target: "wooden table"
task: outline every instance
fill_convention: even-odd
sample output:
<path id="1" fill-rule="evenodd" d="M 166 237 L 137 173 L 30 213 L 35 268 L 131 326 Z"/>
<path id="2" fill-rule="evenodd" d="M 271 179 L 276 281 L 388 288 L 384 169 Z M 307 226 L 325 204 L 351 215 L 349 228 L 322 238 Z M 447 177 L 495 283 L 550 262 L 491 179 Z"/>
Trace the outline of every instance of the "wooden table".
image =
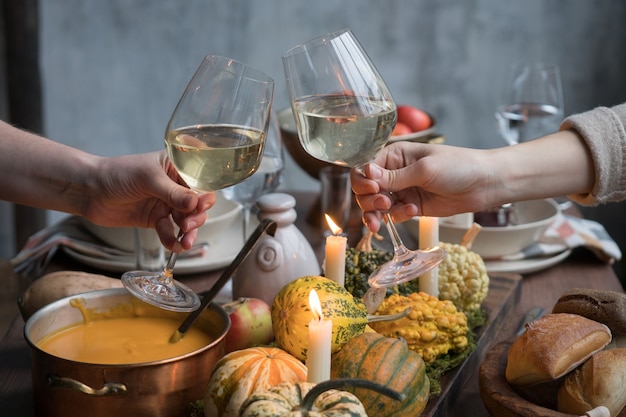
<path id="1" fill-rule="evenodd" d="M 533 306 L 540 306 L 549 311 L 561 294 L 570 288 L 583 287 L 622 291 L 622 286 L 610 266 L 599 261 L 588 251 L 583 249 L 575 251 L 563 262 L 551 268 L 523 276 L 519 298 L 502 324 L 498 333 L 491 341 L 491 345 L 510 338 L 515 334 L 525 313 Z M 20 317 L 16 317 L 6 336 L 0 343 L 0 408 L 2 415 L 18 417 L 33 417 L 31 391 L 30 358 L 29 349 L 22 335 L 24 323 Z M 477 365 L 466 373 L 458 395 L 444 415 L 456 416 L 489 416 L 482 403 L 478 393 Z M 310 193 L 293 193 L 297 198 L 299 217 L 296 224 L 309 240 L 321 259 L 323 238 L 319 229 L 306 221 L 315 218 L 316 196 Z M 219 272 L 211 272 L 177 277 L 197 291 L 204 291 L 211 287 Z M 58 255 L 49 270 L 70 269 L 97 272 L 83 266 L 63 255 Z M 354 244 L 360 232 L 360 213 L 355 206 L 350 227 L 350 245 Z M 409 247 L 416 247 L 412 238 L 400 228 L 402 236 Z"/>

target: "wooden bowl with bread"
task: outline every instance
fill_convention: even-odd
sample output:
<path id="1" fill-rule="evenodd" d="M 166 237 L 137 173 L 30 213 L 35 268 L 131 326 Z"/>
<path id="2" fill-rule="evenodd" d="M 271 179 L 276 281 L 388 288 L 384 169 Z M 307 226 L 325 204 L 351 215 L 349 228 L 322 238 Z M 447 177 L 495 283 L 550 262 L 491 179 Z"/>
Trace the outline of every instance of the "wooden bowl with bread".
<path id="1" fill-rule="evenodd" d="M 626 294 L 617 292 L 575 288 L 562 295 L 550 313 L 526 325 L 526 331 L 516 338 L 497 344 L 488 351 L 479 369 L 479 384 L 481 398 L 490 414 L 500 417 L 563 417 L 582 416 L 605 417 L 626 416 L 626 302 Z"/>

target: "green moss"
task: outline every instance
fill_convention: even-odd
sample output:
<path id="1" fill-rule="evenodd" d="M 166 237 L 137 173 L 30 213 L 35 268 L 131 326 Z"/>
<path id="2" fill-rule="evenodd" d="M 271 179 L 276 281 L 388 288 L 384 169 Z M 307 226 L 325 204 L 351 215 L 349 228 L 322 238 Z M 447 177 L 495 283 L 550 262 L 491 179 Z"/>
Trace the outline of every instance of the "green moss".
<path id="1" fill-rule="evenodd" d="M 426 372 L 430 380 L 431 386 L 430 391 L 431 395 L 438 395 L 441 391 L 440 379 L 447 372 L 461 365 L 477 347 L 477 341 L 476 330 L 486 323 L 486 314 L 482 309 L 478 309 L 466 315 L 468 319 L 468 328 L 470 329 L 467 334 L 468 344 L 466 348 L 460 352 L 450 352 L 444 355 L 440 355 L 432 362 L 426 364 Z"/>

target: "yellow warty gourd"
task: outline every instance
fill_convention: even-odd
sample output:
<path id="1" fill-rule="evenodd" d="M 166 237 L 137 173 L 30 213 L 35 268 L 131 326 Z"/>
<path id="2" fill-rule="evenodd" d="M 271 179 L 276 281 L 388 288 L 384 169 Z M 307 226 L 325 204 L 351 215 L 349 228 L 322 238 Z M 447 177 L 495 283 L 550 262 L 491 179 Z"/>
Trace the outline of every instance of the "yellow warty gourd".
<path id="1" fill-rule="evenodd" d="M 405 339 L 410 349 L 418 353 L 425 362 L 433 362 L 438 356 L 451 352 L 460 352 L 468 346 L 467 334 L 468 330 L 466 315 L 458 310 L 450 300 L 440 300 L 423 292 L 419 292 L 404 296 L 395 294 L 388 297 L 384 300 L 375 313 L 377 315 L 396 314 L 411 306 L 409 314 L 404 318 L 392 321 L 371 322 L 370 326 L 377 332 L 387 337 L 400 337 Z"/>

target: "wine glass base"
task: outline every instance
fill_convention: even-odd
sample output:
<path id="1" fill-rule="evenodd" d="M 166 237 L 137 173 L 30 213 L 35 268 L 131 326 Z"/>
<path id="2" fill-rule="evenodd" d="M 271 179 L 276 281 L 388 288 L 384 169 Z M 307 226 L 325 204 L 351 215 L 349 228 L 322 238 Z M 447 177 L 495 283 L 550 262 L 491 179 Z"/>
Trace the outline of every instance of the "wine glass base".
<path id="1" fill-rule="evenodd" d="M 369 285 L 373 287 L 390 287 L 396 285 L 415 279 L 434 268 L 442 262 L 446 255 L 446 251 L 439 247 L 434 247 L 429 249 L 412 251 L 408 250 L 395 256 L 388 262 L 384 264 L 371 275 L 368 279 Z"/>
<path id="2" fill-rule="evenodd" d="M 188 312 L 196 310 L 201 304 L 200 299 L 196 293 L 191 289 L 183 284 L 175 280 L 166 278 L 158 272 L 140 271 L 131 271 L 123 274 L 121 280 L 126 289 L 133 295 L 143 301 L 160 308 L 173 311 L 182 312 Z"/>

